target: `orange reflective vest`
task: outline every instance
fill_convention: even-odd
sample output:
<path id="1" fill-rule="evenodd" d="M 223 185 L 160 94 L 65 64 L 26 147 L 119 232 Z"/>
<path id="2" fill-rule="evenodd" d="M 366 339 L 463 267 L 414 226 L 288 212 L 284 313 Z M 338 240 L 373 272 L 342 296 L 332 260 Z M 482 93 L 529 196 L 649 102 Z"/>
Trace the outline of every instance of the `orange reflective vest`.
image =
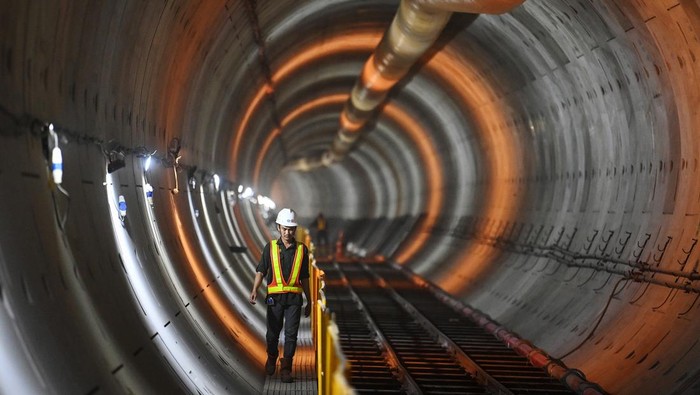
<path id="1" fill-rule="evenodd" d="M 302 293 L 303 290 L 299 281 L 299 276 L 303 259 L 303 243 L 297 243 L 297 245 L 291 272 L 289 279 L 285 280 L 282 275 L 281 258 L 281 253 L 276 239 L 270 242 L 270 248 L 272 276 L 272 282 L 267 286 L 268 294 L 287 293 Z"/>

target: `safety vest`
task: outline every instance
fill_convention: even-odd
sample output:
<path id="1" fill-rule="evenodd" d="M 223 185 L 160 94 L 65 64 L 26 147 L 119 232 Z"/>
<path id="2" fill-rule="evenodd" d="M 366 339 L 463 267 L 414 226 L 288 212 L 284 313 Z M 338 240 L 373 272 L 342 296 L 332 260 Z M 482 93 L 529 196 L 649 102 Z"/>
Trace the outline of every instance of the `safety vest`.
<path id="1" fill-rule="evenodd" d="M 302 293 L 303 291 L 298 281 L 303 259 L 303 244 L 297 242 L 297 246 L 289 279 L 285 281 L 282 274 L 281 259 L 281 255 L 277 240 L 272 240 L 270 243 L 270 250 L 272 270 L 272 282 L 268 286 L 268 294 L 287 293 Z"/>

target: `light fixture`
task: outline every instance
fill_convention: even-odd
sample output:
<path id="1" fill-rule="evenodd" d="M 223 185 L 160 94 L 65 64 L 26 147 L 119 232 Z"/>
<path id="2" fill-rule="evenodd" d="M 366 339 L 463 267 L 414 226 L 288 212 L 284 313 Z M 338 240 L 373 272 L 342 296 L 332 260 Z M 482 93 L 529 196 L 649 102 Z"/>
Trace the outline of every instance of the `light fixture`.
<path id="1" fill-rule="evenodd" d="M 120 218 L 122 222 L 125 220 L 127 208 L 127 203 L 126 205 L 125 199 L 123 195 L 119 195 L 118 200 L 118 209 Z"/>
<path id="2" fill-rule="evenodd" d="M 102 149 L 104 154 L 107 158 L 108 162 L 107 167 L 107 172 L 111 174 L 112 173 L 126 166 L 124 149 L 116 140 L 111 140 L 102 144 Z"/>
<path id="3" fill-rule="evenodd" d="M 274 201 L 268 197 L 262 195 L 258 195 L 257 200 L 258 204 L 263 206 L 267 211 L 276 209 L 276 205 Z"/>
<path id="4" fill-rule="evenodd" d="M 171 191 L 172 194 L 175 195 L 179 193 L 179 183 L 177 174 L 180 166 L 179 163 L 181 156 L 179 152 L 181 148 L 179 138 L 173 138 L 170 143 L 168 149 L 168 164 L 173 166 L 173 170 L 175 186 Z"/>
<path id="5" fill-rule="evenodd" d="M 125 162 L 123 158 L 119 158 L 118 156 L 115 156 L 115 158 L 110 160 L 107 166 L 107 169 L 108 173 L 112 173 L 124 167 L 125 167 Z"/>
<path id="6" fill-rule="evenodd" d="M 151 207 L 152 208 L 154 207 L 153 196 L 153 187 L 148 183 L 146 183 L 144 187 L 146 198 L 148 203 Z"/>
<path id="7" fill-rule="evenodd" d="M 213 175 L 213 180 L 216 191 L 218 191 L 220 186 L 220 178 L 217 173 Z"/>
<path id="8" fill-rule="evenodd" d="M 57 134 L 55 133 L 53 123 L 48 125 L 49 134 L 53 141 L 53 148 L 51 152 L 51 171 L 53 180 L 56 185 L 60 185 L 62 183 L 63 171 L 63 162 L 62 153 L 59 147 L 58 138 Z"/>
<path id="9" fill-rule="evenodd" d="M 178 162 L 180 157 L 176 157 L 176 163 L 173 167 L 173 171 L 175 187 L 171 190 L 171 194 L 175 195 L 179 193 L 179 187 L 178 174 L 177 176 L 178 170 L 178 165 L 177 160 Z"/>
<path id="10" fill-rule="evenodd" d="M 239 197 L 242 199 L 248 199 L 254 196 L 254 192 L 251 187 L 246 187 L 245 189 Z"/>

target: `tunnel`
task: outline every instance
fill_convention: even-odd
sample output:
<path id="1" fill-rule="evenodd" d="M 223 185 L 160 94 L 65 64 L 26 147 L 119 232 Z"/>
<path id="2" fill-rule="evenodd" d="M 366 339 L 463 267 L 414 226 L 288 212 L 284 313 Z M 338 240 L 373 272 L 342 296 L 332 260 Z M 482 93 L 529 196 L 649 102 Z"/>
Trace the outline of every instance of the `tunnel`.
<path id="1" fill-rule="evenodd" d="M 328 218 L 330 240 L 360 258 L 379 257 L 408 270 L 581 372 L 611 394 L 700 394 L 700 287 L 698 235 L 700 228 L 700 111 L 700 4 L 695 0 L 528 0 L 500 12 L 449 12 L 435 39 L 370 111 L 341 156 L 323 161 L 341 135 L 352 94 L 401 6 L 397 0 L 25 1 L 1 1 L 0 18 L 0 390 L 1 394 L 190 393 L 260 393 L 264 382 L 265 309 L 247 302 L 264 243 L 274 238 L 274 211 L 291 206 L 306 226 L 321 212 Z M 321 157 L 318 167 L 297 165 Z"/>

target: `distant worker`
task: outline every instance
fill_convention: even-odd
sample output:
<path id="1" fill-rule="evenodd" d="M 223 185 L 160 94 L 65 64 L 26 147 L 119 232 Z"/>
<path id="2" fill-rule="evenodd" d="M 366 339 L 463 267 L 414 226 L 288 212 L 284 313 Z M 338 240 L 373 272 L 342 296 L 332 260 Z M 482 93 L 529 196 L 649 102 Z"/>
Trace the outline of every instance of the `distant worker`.
<path id="1" fill-rule="evenodd" d="M 291 374 L 293 359 L 295 353 L 302 306 L 303 302 L 302 291 L 307 301 L 304 311 L 304 316 L 308 317 L 311 310 L 311 300 L 309 290 L 309 258 L 307 246 L 295 240 L 295 234 L 297 225 L 295 212 L 288 208 L 283 208 L 278 214 L 276 219 L 277 229 L 281 235 L 279 239 L 271 241 L 264 247 L 260 261 L 256 269 L 256 274 L 249 302 L 255 305 L 258 291 L 264 276 L 267 283 L 267 295 L 265 301 L 267 305 L 267 331 L 266 335 L 267 349 L 267 360 L 265 366 L 267 376 L 275 373 L 277 360 L 279 353 L 278 346 L 279 336 L 283 326 L 285 331 L 284 356 L 280 361 L 281 381 L 290 384 L 293 380 Z"/>
<path id="2" fill-rule="evenodd" d="M 326 248 L 328 244 L 327 227 L 327 222 L 322 212 L 319 212 L 312 226 L 317 229 L 316 239 L 319 246 L 319 254 L 323 256 L 326 252 Z"/>

